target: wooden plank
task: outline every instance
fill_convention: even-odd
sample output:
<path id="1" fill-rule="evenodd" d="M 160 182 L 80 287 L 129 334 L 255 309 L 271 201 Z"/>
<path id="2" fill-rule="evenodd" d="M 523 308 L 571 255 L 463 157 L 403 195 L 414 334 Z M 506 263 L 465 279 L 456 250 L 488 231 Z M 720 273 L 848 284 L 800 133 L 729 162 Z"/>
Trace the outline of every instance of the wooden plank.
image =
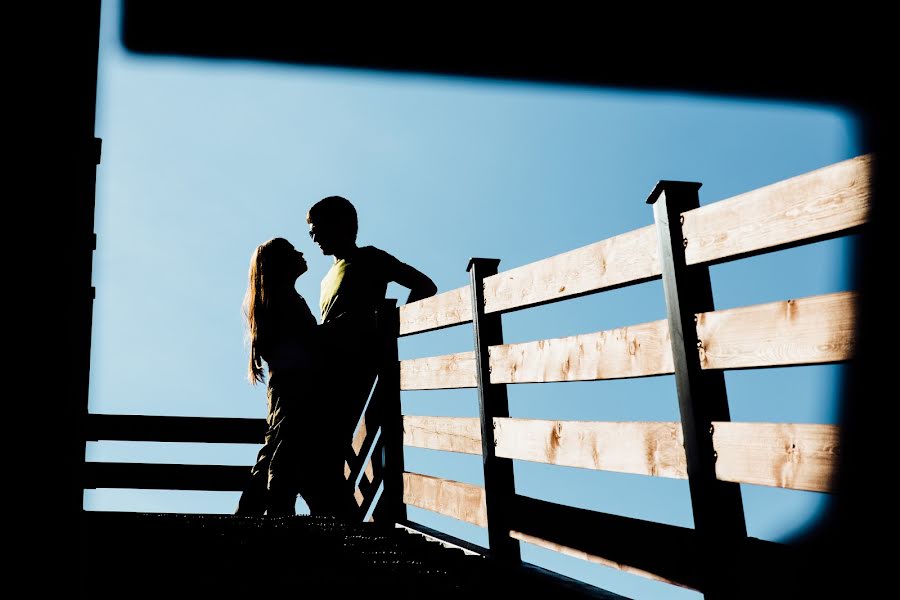
<path id="1" fill-rule="evenodd" d="M 672 478 L 687 478 L 687 473 L 681 425 L 677 422 L 610 422 L 537 420 L 509 418 L 498 418 L 493 421 L 495 430 L 496 454 L 503 457 L 557 465 Z"/>
<path id="2" fill-rule="evenodd" d="M 856 295 L 853 291 L 711 312 L 701 313 L 697 316 L 697 330 L 701 365 L 705 369 L 730 369 L 827 363 L 845 361 L 852 357 L 855 340 Z"/>
<path id="3" fill-rule="evenodd" d="M 683 234 L 688 241 L 685 251 L 687 264 L 717 262 L 790 246 L 800 242 L 828 238 L 857 227 L 867 222 L 870 205 L 872 155 L 863 155 L 743 194 L 683 213 Z"/>
<path id="4" fill-rule="evenodd" d="M 404 489 L 403 500 L 405 504 L 414 506 L 442 514 L 483 527 L 487 527 L 487 520 L 484 488 L 469 484 L 408 472 L 403 472 Z"/>
<path id="5" fill-rule="evenodd" d="M 413 534 L 422 536 L 430 541 L 438 543 L 445 547 L 453 549 L 457 549 L 470 556 L 485 556 L 491 553 L 489 549 L 443 532 L 410 520 L 403 521 L 405 522 L 395 524 L 396 528 L 407 532 Z"/>
<path id="6" fill-rule="evenodd" d="M 242 491 L 248 480 L 250 471 L 250 466 L 188 465 L 172 464 L 109 463 L 86 462 L 84 466 L 84 485 L 85 489 L 108 488 L 143 489 L 199 490 L 208 491 Z"/>
<path id="7" fill-rule="evenodd" d="M 478 418 L 435 417 L 415 416 L 403 416 L 404 445 L 428 449 L 482 455 L 480 423 Z"/>
<path id="8" fill-rule="evenodd" d="M 650 579 L 693 589 L 695 589 L 645 570 L 598 556 L 570 547 L 552 542 L 517 531 L 512 530 L 509 535 L 515 539 L 524 542 L 569 556 L 629 573 Z"/>
<path id="9" fill-rule="evenodd" d="M 571 598 L 606 600 L 626 600 L 624 597 L 586 583 L 528 563 L 514 563 L 515 575 L 520 584 L 527 582 L 523 589 L 529 589 L 534 597 Z M 429 541 L 471 556 L 486 556 L 492 553 L 488 549 L 415 522 L 407 521 L 396 524 L 396 528 L 415 536 L 420 536 Z"/>
<path id="10" fill-rule="evenodd" d="M 369 510 L 376 496 L 383 479 L 383 471 L 380 458 L 377 460 L 368 460 L 364 470 L 364 474 L 354 492 L 354 498 L 360 510 L 359 518 L 362 518 Z M 380 455 L 380 445 L 374 450 Z"/>
<path id="11" fill-rule="evenodd" d="M 692 529 L 597 512 L 553 503 L 519 495 L 515 499 L 512 514 L 512 537 L 541 547 L 652 579 L 692 589 L 703 589 L 704 566 L 696 532 Z"/>
<path id="12" fill-rule="evenodd" d="M 474 351 L 446 355 L 400 361 L 400 390 L 417 390 L 467 388 L 477 387 Z"/>
<path id="13" fill-rule="evenodd" d="M 668 324 L 666 319 L 607 331 L 561 338 L 490 347 L 491 383 L 527 383 L 596 380 L 637 377 L 674 373 Z"/>
<path id="14" fill-rule="evenodd" d="M 380 444 L 373 449 L 375 453 L 367 460 L 358 484 L 353 489 L 353 498 L 356 502 L 356 506 L 360 509 L 360 518 L 367 513 L 374 500 L 382 481 L 381 450 Z M 352 483 L 356 478 L 352 471 L 346 468 L 345 462 L 344 478 Z"/>
<path id="15" fill-rule="evenodd" d="M 375 479 L 375 469 L 374 465 L 376 461 L 373 461 L 371 457 L 366 463 L 363 472 L 363 476 L 361 482 L 365 481 L 369 484 L 373 483 Z M 378 457 L 377 463 L 380 464 L 380 457 Z"/>
<path id="16" fill-rule="evenodd" d="M 357 505 L 359 508 L 359 517 L 360 519 L 366 515 L 372 507 L 378 494 L 378 489 L 383 481 L 381 470 L 376 466 L 380 463 L 373 463 L 376 465 L 375 478 L 370 483 L 364 479 L 360 482 L 360 486 L 356 489 L 363 495 L 361 502 L 354 492 L 354 497 L 357 501 Z M 373 520 L 375 516 L 374 511 L 369 520 Z"/>
<path id="17" fill-rule="evenodd" d="M 358 457 L 368 436 L 367 421 L 373 417 L 373 415 L 369 413 L 374 411 L 367 411 L 367 414 L 364 415 L 362 419 L 351 443 L 351 447 L 355 455 Z M 377 426 L 375 428 L 377 431 Z"/>
<path id="18" fill-rule="evenodd" d="M 366 461 L 359 483 L 353 489 L 353 495 L 357 505 L 361 510 L 360 518 L 365 514 L 372 502 L 382 481 L 381 477 L 382 473 L 381 463 L 379 454 L 379 460 L 374 460 L 370 459 Z M 351 477 L 352 473 L 345 469 L 345 478 L 352 483 Z M 374 451 L 380 452 L 380 444 Z"/>
<path id="19" fill-rule="evenodd" d="M 87 414 L 85 440 L 105 440 L 176 442 L 231 443 L 262 443 L 267 427 L 265 419 L 185 417 L 95 414 Z"/>
<path id="20" fill-rule="evenodd" d="M 465 286 L 399 307 L 400 336 L 434 330 L 471 321 L 471 303 L 469 287 Z"/>
<path id="21" fill-rule="evenodd" d="M 350 445 L 349 449 L 344 448 L 344 470 L 345 480 L 355 479 L 371 451 L 372 445 L 378 437 L 379 426 L 377 422 L 381 414 L 378 405 L 376 393 L 369 404 Z"/>
<path id="22" fill-rule="evenodd" d="M 514 310 L 658 278 L 660 274 L 655 226 L 651 225 L 571 251 L 503 272 L 484 279 L 485 312 L 489 313 Z"/>
<path id="23" fill-rule="evenodd" d="M 756 423 L 714 422 L 713 441 L 717 455 L 716 474 L 720 480 L 802 490 L 824 492 L 832 491 L 839 457 L 840 441 L 839 427 L 832 425 Z"/>

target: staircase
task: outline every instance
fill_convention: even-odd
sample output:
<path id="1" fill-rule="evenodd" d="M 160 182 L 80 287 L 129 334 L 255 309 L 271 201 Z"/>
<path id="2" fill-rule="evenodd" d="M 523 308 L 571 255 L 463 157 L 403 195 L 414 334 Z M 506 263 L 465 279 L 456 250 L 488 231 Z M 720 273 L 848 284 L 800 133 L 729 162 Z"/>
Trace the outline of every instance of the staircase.
<path id="1" fill-rule="evenodd" d="M 347 523 L 324 517 L 299 516 L 280 518 L 203 515 L 84 512 L 80 592 L 84 598 L 245 598 L 253 596 L 311 598 L 495 598 L 521 594 L 526 597 L 615 599 L 619 596 L 531 565 L 507 565 L 404 527 L 388 527 L 371 523 Z"/>

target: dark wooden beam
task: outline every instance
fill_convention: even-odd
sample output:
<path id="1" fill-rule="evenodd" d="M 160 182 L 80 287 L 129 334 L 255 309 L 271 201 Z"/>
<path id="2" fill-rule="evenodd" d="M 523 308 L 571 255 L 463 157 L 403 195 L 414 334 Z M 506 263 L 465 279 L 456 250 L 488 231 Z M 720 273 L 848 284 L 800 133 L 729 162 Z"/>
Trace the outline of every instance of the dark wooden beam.
<path id="1" fill-rule="evenodd" d="M 703 370 L 699 351 L 702 341 L 697 338 L 696 314 L 715 310 L 708 266 L 700 265 L 687 266 L 685 256 L 686 240 L 682 232 L 681 213 L 699 207 L 699 183 L 689 182 L 660 181 L 646 201 L 652 205 L 659 243 L 659 250 L 680 412 L 695 528 L 699 537 L 702 551 L 696 559 L 703 570 L 702 586 L 707 598 L 721 598 L 733 596 L 733 547 L 745 540 L 747 535 L 739 484 L 720 481 L 716 479 L 712 421 L 730 421 L 724 374 L 720 371 Z"/>
<path id="2" fill-rule="evenodd" d="M 87 418 L 87 424 L 85 430 L 85 440 L 108 440 L 174 442 L 233 443 L 263 444 L 267 426 L 264 419 L 184 417 L 127 415 L 89 414 Z"/>
<path id="3" fill-rule="evenodd" d="M 84 489 L 109 488 L 191 490 L 214 491 L 241 491 L 245 487 L 250 471 L 249 467 L 237 466 L 125 463 L 99 463 L 85 462 Z"/>
<path id="4" fill-rule="evenodd" d="M 627 571 L 641 571 L 663 580 L 694 589 L 703 589 L 703 571 L 696 532 L 691 529 L 581 509 L 517 495 L 514 502 L 510 525 L 516 533 L 536 538 L 602 559 L 608 565 Z"/>
<path id="5" fill-rule="evenodd" d="M 509 418 L 508 396 L 505 384 L 491 384 L 490 347 L 503 344 L 502 322 L 500 313 L 486 314 L 484 279 L 498 273 L 499 259 L 471 258 L 467 268 L 470 274 L 470 289 L 472 293 L 472 311 L 481 431 L 481 440 L 486 508 L 491 556 L 500 560 L 518 563 L 521 559 L 519 543 L 509 536 L 509 504 L 515 493 L 513 464 L 511 459 L 497 456 L 495 452 L 494 418 Z"/>
<path id="6" fill-rule="evenodd" d="M 122 38 L 126 47 L 133 52 L 226 58 L 245 58 L 292 63 L 381 70 L 416 72 L 639 89 L 678 90 L 747 96 L 788 97 L 828 102 L 869 101 L 885 84 L 859 63 L 884 64 L 882 78 L 891 60 L 888 23 L 868 11 L 844 11 L 830 16 L 821 12 L 798 23 L 781 14 L 729 22 L 727 27 L 702 27 L 696 19 L 660 19 L 658 24 L 643 23 L 638 31 L 559 9 L 544 11 L 538 16 L 517 10 L 515 27 L 509 27 L 509 16 L 481 12 L 477 19 L 465 11 L 442 18 L 440 26 L 422 20 L 411 26 L 389 14 L 362 19 L 358 23 L 342 22 L 340 28 L 323 27 L 324 20 L 303 4 L 248 5 L 160 0 L 153 2 L 125 0 Z M 685 32 L 674 44 L 671 39 L 675 30 Z M 459 31 L 465 32 L 465 43 L 460 42 Z M 835 69 L 845 73 L 836 78 Z"/>
<path id="7" fill-rule="evenodd" d="M 399 335 L 399 314 L 395 299 L 389 299 L 384 301 L 378 312 L 378 331 L 382 344 L 378 380 L 372 401 L 378 408 L 380 416 L 381 434 L 379 446 L 382 450 L 381 457 L 373 456 L 372 461 L 382 460 L 384 489 L 373 514 L 374 519 L 382 524 L 397 523 L 407 519 L 406 506 L 403 501 L 403 475 L 404 471 L 403 430 L 400 390 L 400 375 L 397 340 Z"/>

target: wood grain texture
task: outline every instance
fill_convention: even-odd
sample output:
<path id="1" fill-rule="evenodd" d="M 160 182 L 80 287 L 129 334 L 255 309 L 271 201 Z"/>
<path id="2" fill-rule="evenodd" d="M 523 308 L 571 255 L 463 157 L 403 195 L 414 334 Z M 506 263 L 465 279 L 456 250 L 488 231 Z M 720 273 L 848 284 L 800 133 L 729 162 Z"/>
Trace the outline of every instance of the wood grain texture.
<path id="1" fill-rule="evenodd" d="M 382 480 L 382 469 L 380 457 L 380 448 L 376 448 L 376 454 L 367 461 L 358 485 L 354 488 L 354 498 L 361 511 L 360 518 L 366 513 L 374 500 Z M 377 461 L 372 459 L 377 457 Z"/>
<path id="2" fill-rule="evenodd" d="M 672 478 L 687 478 L 687 473 L 681 424 L 676 422 L 610 422 L 534 420 L 510 418 L 493 419 L 497 456 L 557 465 Z"/>
<path id="3" fill-rule="evenodd" d="M 354 453 L 359 456 L 361 450 L 364 442 L 368 436 L 367 421 L 372 417 L 367 413 L 361 420 L 358 428 L 355 434 L 351 444 Z"/>
<path id="4" fill-rule="evenodd" d="M 480 424 L 478 418 L 436 417 L 417 416 L 403 416 L 404 445 L 415 447 L 480 455 L 482 454 Z"/>
<path id="5" fill-rule="evenodd" d="M 701 366 L 705 369 L 726 369 L 815 364 L 845 361 L 852 357 L 855 339 L 856 294 L 851 291 L 705 313 L 697 315 L 697 329 Z"/>
<path id="6" fill-rule="evenodd" d="M 484 279 L 485 312 L 490 313 L 517 309 L 647 280 L 660 275 L 655 224 L 567 252 L 491 276 Z"/>
<path id="7" fill-rule="evenodd" d="M 465 286 L 399 307 L 399 335 L 403 336 L 442 328 L 472 321 L 471 302 L 469 287 Z"/>
<path id="8" fill-rule="evenodd" d="M 688 241 L 685 251 L 688 264 L 707 263 L 796 243 L 807 239 L 828 236 L 865 224 L 869 214 L 872 155 L 864 155 L 683 213 L 683 234 Z"/>
<path id="9" fill-rule="evenodd" d="M 380 416 L 378 410 L 377 401 L 369 404 L 365 413 L 360 421 L 359 426 L 354 436 L 349 449 L 345 449 L 344 474 L 346 480 L 355 479 L 368 456 L 379 434 L 379 427 L 376 421 Z"/>
<path id="10" fill-rule="evenodd" d="M 669 374 L 674 371 L 667 320 L 662 320 L 612 330 L 561 338 L 490 347 L 491 383 L 525 383 L 597 380 Z"/>
<path id="11" fill-rule="evenodd" d="M 811 491 L 828 492 L 832 491 L 840 449 L 840 432 L 838 427 L 833 425 L 754 423 L 713 422 L 713 441 L 717 455 L 716 468 L 717 478 L 726 481 Z"/>
<path id="12" fill-rule="evenodd" d="M 445 389 L 460 388 L 472 388 L 477 387 L 475 357 L 473 351 L 453 354 L 400 361 L 400 389 L 408 391 L 413 390 Z"/>
<path id="13" fill-rule="evenodd" d="M 404 503 L 458 519 L 483 527 L 487 527 L 487 516 L 484 492 L 484 488 L 469 484 L 408 472 L 403 472 L 403 479 L 404 490 L 403 497 Z"/>

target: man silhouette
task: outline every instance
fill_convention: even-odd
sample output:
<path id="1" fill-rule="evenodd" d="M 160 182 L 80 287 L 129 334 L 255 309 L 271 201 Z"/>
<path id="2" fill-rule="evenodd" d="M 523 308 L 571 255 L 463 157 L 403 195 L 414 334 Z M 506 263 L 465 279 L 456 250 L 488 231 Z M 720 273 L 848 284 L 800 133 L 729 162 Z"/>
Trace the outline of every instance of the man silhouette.
<path id="1" fill-rule="evenodd" d="M 377 375 L 379 342 L 376 335 L 376 313 L 385 297 L 388 284 L 394 282 L 411 290 L 406 303 L 433 296 L 438 289 L 428 276 L 375 246 L 358 247 L 356 243 L 358 228 L 357 212 L 351 202 L 341 196 L 329 196 L 314 204 L 308 212 L 309 235 L 325 255 L 333 256 L 333 264 L 322 280 L 320 301 L 321 327 L 325 365 L 323 393 L 330 397 L 321 400 L 333 403 L 338 434 L 348 442 Z"/>
<path id="2" fill-rule="evenodd" d="M 321 200 L 311 207 L 307 215 L 310 236 L 325 255 L 332 255 L 335 259 L 333 265 L 322 281 L 320 304 L 322 322 L 327 323 L 343 318 L 358 317 L 376 310 L 385 296 L 387 285 L 392 281 L 410 289 L 407 303 L 434 295 L 437 289 L 432 280 L 424 274 L 411 266 L 400 261 L 388 253 L 373 246 L 357 247 L 356 242 L 358 226 L 356 209 L 348 200 L 339 196 L 331 196 Z"/>

